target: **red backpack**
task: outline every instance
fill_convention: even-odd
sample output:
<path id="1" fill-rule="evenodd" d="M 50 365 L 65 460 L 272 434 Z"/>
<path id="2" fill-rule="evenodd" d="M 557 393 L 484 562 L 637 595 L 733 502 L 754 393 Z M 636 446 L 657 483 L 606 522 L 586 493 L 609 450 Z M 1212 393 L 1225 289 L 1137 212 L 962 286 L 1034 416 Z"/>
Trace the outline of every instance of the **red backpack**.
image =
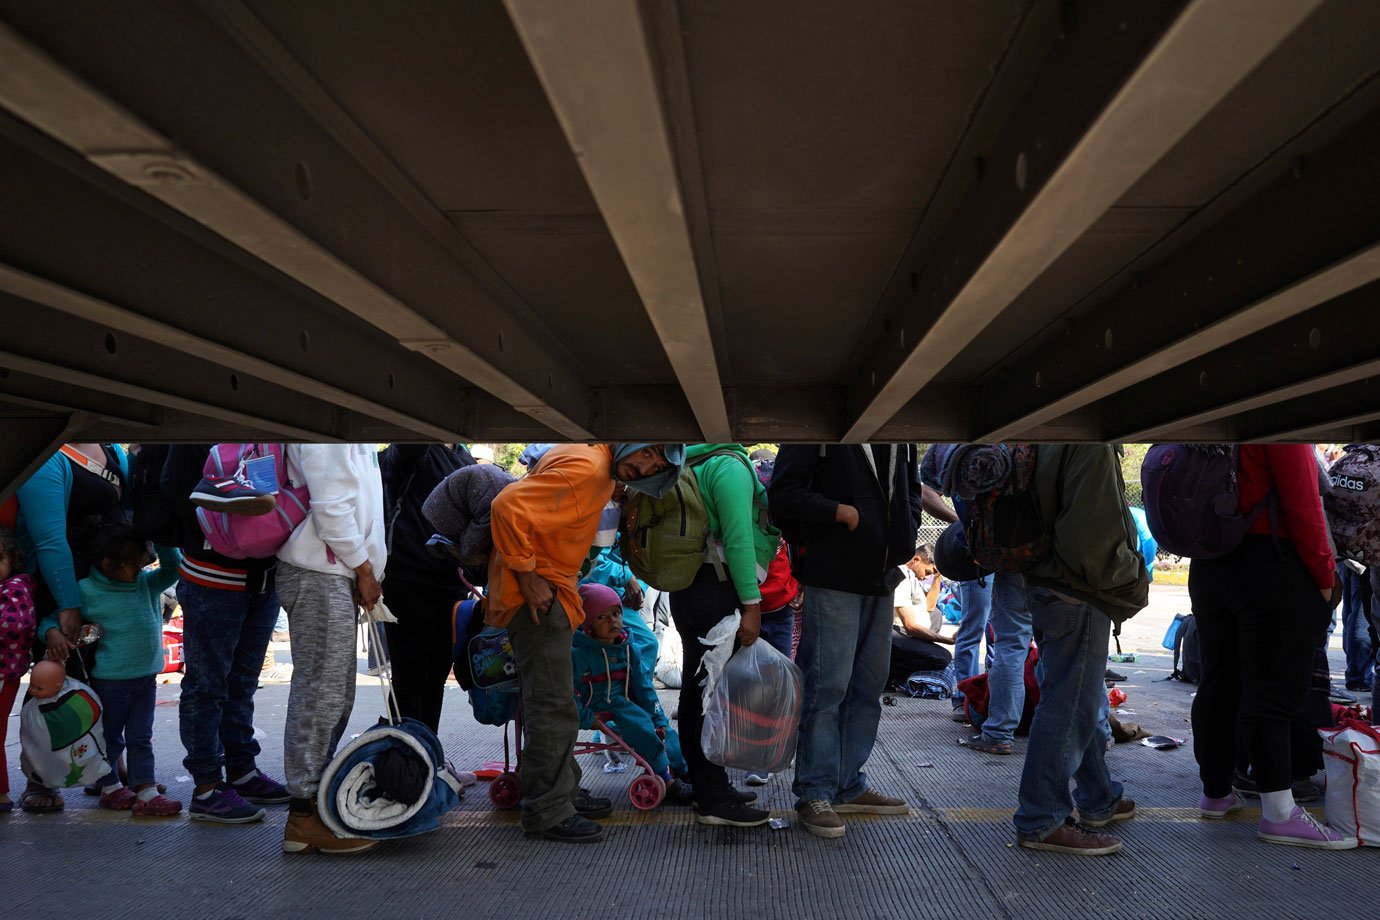
<path id="1" fill-rule="evenodd" d="M 203 468 L 203 475 L 209 478 L 223 478 L 236 472 L 246 461 L 259 457 L 273 457 L 277 486 L 275 511 L 254 516 L 238 515 L 198 508 L 196 514 L 201 529 L 212 549 L 225 556 L 238 559 L 263 558 L 275 555 L 310 512 L 310 496 L 306 484 L 294 484 L 287 475 L 284 444 L 218 444 L 213 447 Z"/>

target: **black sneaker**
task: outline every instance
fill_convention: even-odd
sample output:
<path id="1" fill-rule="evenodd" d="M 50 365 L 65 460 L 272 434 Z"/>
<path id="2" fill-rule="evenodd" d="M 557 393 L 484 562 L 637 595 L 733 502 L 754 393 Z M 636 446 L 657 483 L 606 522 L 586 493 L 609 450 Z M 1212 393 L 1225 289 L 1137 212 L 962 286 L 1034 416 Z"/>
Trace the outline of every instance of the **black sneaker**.
<path id="1" fill-rule="evenodd" d="M 771 818 L 770 812 L 752 807 L 740 801 L 730 800 L 708 807 L 697 805 L 694 809 L 694 818 L 697 823 L 715 826 L 754 827 L 766 824 Z"/>
<path id="2" fill-rule="evenodd" d="M 573 804 L 578 815 L 587 818 L 596 818 L 608 816 L 612 813 L 612 801 L 607 798 L 595 796 L 587 790 L 582 788 L 578 791 Z"/>
<path id="3" fill-rule="evenodd" d="M 1128 680 L 1127 676 L 1108 667 L 1105 671 L 1104 677 L 1106 681 L 1117 682 L 1124 682 Z"/>
<path id="4" fill-rule="evenodd" d="M 605 832 L 604 827 L 577 814 L 540 832 L 526 832 L 529 837 L 539 837 L 560 842 L 585 843 L 597 842 L 603 839 Z"/>
<path id="5" fill-rule="evenodd" d="M 230 476 L 201 479 L 188 497 L 192 504 L 210 510 L 240 515 L 255 516 L 269 513 L 276 509 L 276 496 L 255 489 L 240 470 Z"/>
<path id="6" fill-rule="evenodd" d="M 759 795 L 754 791 L 740 789 L 730 786 L 729 791 L 729 797 L 741 803 L 746 804 L 755 802 Z"/>

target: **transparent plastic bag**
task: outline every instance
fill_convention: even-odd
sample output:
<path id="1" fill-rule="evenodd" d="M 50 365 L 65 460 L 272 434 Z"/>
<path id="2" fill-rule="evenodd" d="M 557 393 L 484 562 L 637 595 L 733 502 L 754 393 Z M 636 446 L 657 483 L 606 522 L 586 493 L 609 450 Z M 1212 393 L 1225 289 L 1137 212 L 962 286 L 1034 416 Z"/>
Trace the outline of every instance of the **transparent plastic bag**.
<path id="1" fill-rule="evenodd" d="M 761 773 L 779 772 L 789 765 L 794 754 L 802 703 L 803 681 L 799 668 L 763 639 L 734 652 L 713 686 L 708 688 L 701 739 L 703 750 L 708 759 L 723 766 Z"/>

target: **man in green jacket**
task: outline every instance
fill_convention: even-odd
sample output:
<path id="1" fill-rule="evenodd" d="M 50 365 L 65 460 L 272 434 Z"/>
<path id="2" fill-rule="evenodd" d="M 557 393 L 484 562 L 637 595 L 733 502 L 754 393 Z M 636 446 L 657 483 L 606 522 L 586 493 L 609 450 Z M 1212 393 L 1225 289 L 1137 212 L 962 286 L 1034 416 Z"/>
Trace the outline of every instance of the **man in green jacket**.
<path id="1" fill-rule="evenodd" d="M 722 619 L 739 609 L 742 616 L 737 638 L 743 646 L 758 641 L 761 616 L 760 582 L 774 557 L 780 537 L 779 532 L 764 527 L 765 493 L 742 446 L 734 444 L 710 444 L 687 447 L 686 466 L 694 471 L 708 517 L 710 533 L 704 561 L 690 586 L 670 594 L 671 615 L 684 643 L 683 681 L 679 705 L 678 723 L 683 754 L 688 765 L 695 799 L 694 819 L 700 824 L 745 827 L 765 825 L 771 813 L 747 805 L 751 793 L 740 793 L 730 785 L 725 769 L 706 758 L 700 741 L 703 718 L 701 692 L 694 676 L 705 648 L 699 641 Z"/>
<path id="2" fill-rule="evenodd" d="M 1121 622 L 1148 604 L 1148 577 L 1138 549 L 1137 531 L 1128 509 L 1119 464 L 1113 448 L 1105 445 L 1045 445 L 1038 448 L 1034 488 L 1042 521 L 1053 531 L 1052 553 L 1026 573 L 1027 594 L 1040 653 L 1040 699 L 1031 728 L 1014 821 L 1021 847 L 1090 856 L 1114 853 L 1123 847 L 1119 838 L 1095 830 L 1135 816 L 1135 804 L 1106 770 L 1104 742 L 1098 730 L 1100 703 L 1105 693 L 1104 676 L 1107 646 L 1113 621 Z M 1070 796 L 1069 779 L 1076 781 L 1076 792 Z M 1071 816 L 1076 802 L 1078 824 Z"/>

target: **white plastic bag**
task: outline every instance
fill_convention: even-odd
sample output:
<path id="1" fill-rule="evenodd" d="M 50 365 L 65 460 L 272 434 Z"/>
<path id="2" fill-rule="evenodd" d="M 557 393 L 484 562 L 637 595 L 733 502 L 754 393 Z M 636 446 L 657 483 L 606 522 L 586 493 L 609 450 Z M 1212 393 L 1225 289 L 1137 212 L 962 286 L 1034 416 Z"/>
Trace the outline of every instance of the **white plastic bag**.
<path id="1" fill-rule="evenodd" d="M 1327 775 L 1325 810 L 1327 823 L 1344 836 L 1357 839 L 1360 846 L 1380 846 L 1380 728 L 1350 719 L 1337 727 L 1321 730 Z"/>
<path id="2" fill-rule="evenodd" d="M 661 633 L 660 640 L 659 657 L 655 669 L 655 675 L 668 689 L 681 689 L 683 677 L 682 673 L 683 651 L 680 633 L 671 625 Z"/>
<path id="3" fill-rule="evenodd" d="M 46 787 L 70 787 L 92 783 L 109 773 L 102 720 L 102 705 L 98 695 L 83 681 L 67 677 L 57 695 L 48 699 L 31 698 L 22 706 L 20 718 L 21 768 L 26 778 Z"/>
<path id="4" fill-rule="evenodd" d="M 776 773 L 788 766 L 794 754 L 802 703 L 803 681 L 799 668 L 763 639 L 733 653 L 712 688 L 708 686 L 701 739 L 705 756 L 715 763 L 752 772 Z"/>

